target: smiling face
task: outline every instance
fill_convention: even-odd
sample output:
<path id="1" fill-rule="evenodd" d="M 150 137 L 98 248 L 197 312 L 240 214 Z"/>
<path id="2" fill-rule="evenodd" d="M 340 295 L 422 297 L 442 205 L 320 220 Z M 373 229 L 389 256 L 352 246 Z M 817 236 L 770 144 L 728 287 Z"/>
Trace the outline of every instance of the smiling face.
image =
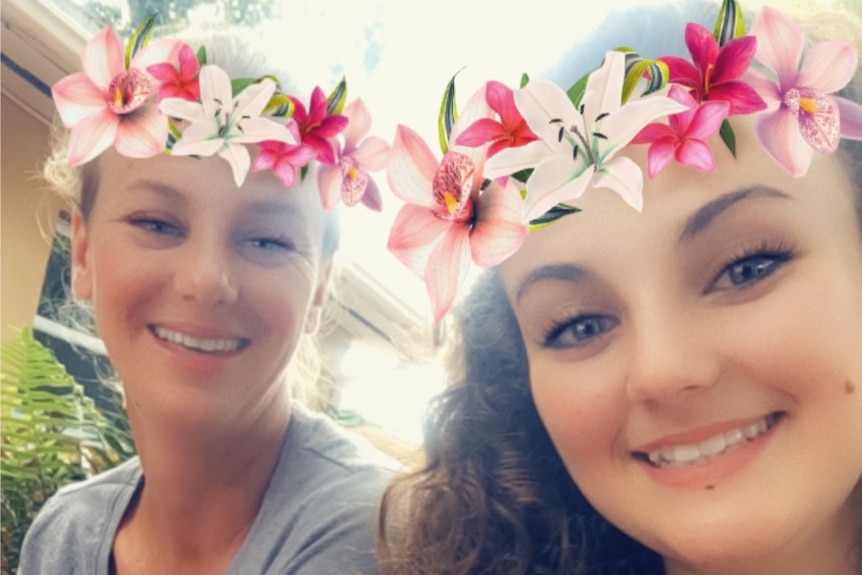
<path id="1" fill-rule="evenodd" d="M 838 154 L 816 158 L 806 178 L 792 179 L 769 159 L 754 140 L 750 123 L 737 121 L 738 160 L 715 144 L 718 173 L 704 174 L 674 165 L 645 185 L 643 213 L 637 213 L 605 189 L 589 190 L 577 205 L 584 210 L 531 235 L 521 249 L 502 266 L 503 280 L 527 348 L 532 394 L 543 422 L 572 478 L 598 511 L 623 530 L 664 556 L 669 573 L 695 572 L 707 565 L 740 573 L 745 563 L 795 561 L 808 549 L 823 572 L 824 557 L 837 557 L 858 538 L 858 497 L 852 494 L 862 475 L 862 245 L 851 185 Z M 642 148 L 629 153 L 643 166 Z"/>
<path id="2" fill-rule="evenodd" d="M 93 300 L 98 329 L 125 390 L 133 423 L 149 418 L 228 425 L 234 420 L 254 421 L 286 406 L 288 391 L 281 377 L 303 332 L 316 328 L 316 318 L 324 297 L 326 275 L 321 263 L 323 216 L 317 192 L 306 183 L 288 191 L 270 172 L 250 173 L 241 190 L 236 188 L 228 164 L 219 158 L 190 159 L 159 156 L 144 160 L 130 160 L 110 151 L 99 162 L 99 184 L 93 208 L 85 220 L 77 214 L 73 223 L 73 286 L 78 297 Z"/>

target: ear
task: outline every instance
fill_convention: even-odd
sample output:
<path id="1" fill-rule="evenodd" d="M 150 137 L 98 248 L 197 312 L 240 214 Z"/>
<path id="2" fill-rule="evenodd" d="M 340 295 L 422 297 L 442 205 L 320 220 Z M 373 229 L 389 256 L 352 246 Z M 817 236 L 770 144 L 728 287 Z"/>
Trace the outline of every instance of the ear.
<path id="1" fill-rule="evenodd" d="M 322 311 L 327 298 L 328 288 L 332 272 L 332 264 L 328 263 L 320 272 L 318 281 L 311 304 L 307 313 L 304 328 L 304 333 L 311 334 L 317 331 L 320 326 Z"/>
<path id="2" fill-rule="evenodd" d="M 75 209 L 72 218 L 71 261 L 72 281 L 72 290 L 76 297 L 83 300 L 88 300 L 92 298 L 93 290 L 93 272 L 90 257 L 87 227 L 84 218 L 78 209 Z"/>

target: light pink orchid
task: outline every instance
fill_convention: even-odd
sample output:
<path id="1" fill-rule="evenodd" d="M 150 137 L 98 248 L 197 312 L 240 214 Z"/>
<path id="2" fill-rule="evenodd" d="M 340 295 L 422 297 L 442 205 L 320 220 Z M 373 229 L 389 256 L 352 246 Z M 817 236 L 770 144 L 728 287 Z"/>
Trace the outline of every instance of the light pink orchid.
<path id="1" fill-rule="evenodd" d="M 277 141 L 293 144 L 299 143 L 284 126 L 268 118 L 260 117 L 275 90 L 275 83 L 268 77 L 243 89 L 237 96 L 233 98 L 230 78 L 225 71 L 213 65 L 202 66 L 199 76 L 201 91 L 201 103 L 191 102 L 181 98 L 169 98 L 161 101 L 159 105 L 162 112 L 171 117 L 191 122 L 182 132 L 182 137 L 176 142 L 171 150 L 172 155 L 208 156 L 217 154 L 231 164 L 236 185 L 240 187 L 244 181 L 251 163 L 249 153 L 244 144 Z"/>
<path id="2" fill-rule="evenodd" d="M 302 144 L 309 146 L 316 151 L 318 160 L 325 165 L 334 165 L 336 161 L 336 151 L 331 140 L 347 127 L 348 120 L 345 116 L 338 114 L 327 114 L 327 102 L 325 94 L 321 88 L 315 87 L 312 94 L 308 111 L 298 98 L 290 97 L 295 107 L 293 117 L 299 126 Z"/>
<path id="3" fill-rule="evenodd" d="M 158 94 L 159 100 L 173 97 L 180 98 L 195 102 L 200 99 L 200 89 L 198 80 L 199 64 L 194 52 L 188 44 L 183 44 L 179 52 L 178 66 L 168 63 L 162 63 L 151 65 L 146 69 L 150 74 L 161 82 Z"/>
<path id="4" fill-rule="evenodd" d="M 296 175 L 296 169 L 306 165 L 316 157 L 316 151 L 308 146 L 292 144 L 282 141 L 266 141 L 259 144 L 259 152 L 253 164 L 253 171 L 271 170 L 282 181 L 287 188 L 292 188 Z M 292 121 L 285 126 L 294 141 L 300 141 L 300 136 L 297 124 Z"/>
<path id="5" fill-rule="evenodd" d="M 366 137 L 371 127 L 371 116 L 362 99 L 356 99 L 344 108 L 344 116 L 350 121 L 343 134 L 344 144 L 335 166 L 322 164 L 318 172 L 318 186 L 324 208 L 328 210 L 336 206 L 341 199 L 350 207 L 361 201 L 368 207 L 376 211 L 380 211 L 382 204 L 381 194 L 375 181 L 368 172 L 384 169 L 388 163 L 390 147 L 383 139 L 375 136 Z"/>
<path id="6" fill-rule="evenodd" d="M 611 188 L 636 210 L 642 209 L 643 175 L 637 164 L 627 157 L 613 158 L 647 123 L 661 116 L 684 111 L 686 107 L 666 97 L 655 95 L 620 105 L 625 69 L 625 55 L 619 52 L 607 52 L 603 65 L 589 76 L 580 109 L 576 109 L 564 91 L 550 82 L 535 80 L 514 93 L 516 104 L 530 127 L 542 139 L 521 147 L 505 149 L 487 161 L 485 176 L 492 178 L 506 176 L 528 168 L 535 168 L 528 181 L 524 218 L 529 221 L 536 219 L 558 203 L 564 203 L 580 197 L 589 186 Z"/>
<path id="7" fill-rule="evenodd" d="M 515 104 L 513 90 L 500 82 L 488 81 L 485 88 L 485 97 L 490 108 L 496 112 L 499 117 L 499 121 L 489 118 L 481 118 L 466 128 L 456 141 L 456 145 L 471 146 L 480 146 L 491 143 L 487 153 L 489 158 L 504 149 L 522 146 L 538 139 L 519 112 Z"/>
<path id="8" fill-rule="evenodd" d="M 712 32 L 695 23 L 689 23 L 686 28 L 685 40 L 694 64 L 682 58 L 672 56 L 660 58 L 669 67 L 669 82 L 685 86 L 691 90 L 697 101 L 727 101 L 730 106 L 729 115 L 748 114 L 765 109 L 766 105 L 753 88 L 739 79 L 748 69 L 755 52 L 757 43 L 754 37 L 748 36 L 733 39 L 720 47 Z"/>
<path id="9" fill-rule="evenodd" d="M 464 148 L 452 147 L 439 162 L 426 143 L 413 130 L 401 125 L 397 130 L 388 171 L 388 182 L 394 193 L 406 203 L 397 216 L 388 240 L 388 247 L 399 260 L 423 279 L 432 303 L 434 317 L 437 322 L 448 312 L 466 276 L 470 260 L 483 268 L 499 264 L 518 249 L 528 235 L 528 227 L 521 218 L 523 199 L 511 179 L 504 185 L 492 181 L 483 189 L 484 148 Z M 462 116 L 466 126 L 475 116 L 476 102 L 484 100 L 478 92 Z M 450 142 L 457 139 L 460 120 L 451 134 Z"/>
<path id="10" fill-rule="evenodd" d="M 87 43 L 82 55 L 82 72 L 73 74 L 62 79 L 53 86 L 52 95 L 63 123 L 70 131 L 68 162 L 72 167 L 88 162 L 113 145 L 121 155 L 134 158 L 144 158 L 156 155 L 164 149 L 168 136 L 168 121 L 150 101 L 151 97 L 159 89 L 159 81 L 146 71 L 149 66 L 166 62 L 171 66 L 177 59 L 181 44 L 179 40 L 164 40 L 154 41 L 134 54 L 127 69 L 124 60 L 124 51 L 118 36 L 111 27 L 106 27 Z"/>
<path id="11" fill-rule="evenodd" d="M 825 41 L 810 46 L 803 60 L 804 34 L 799 23 L 781 12 L 764 6 L 750 32 L 757 37 L 757 51 L 755 59 L 770 72 L 769 76 L 750 69 L 748 79 L 767 103 L 768 109 L 758 120 L 756 127 L 758 139 L 770 155 L 793 176 L 800 176 L 806 174 L 815 150 L 824 153 L 832 153 L 838 146 L 841 138 L 862 140 L 862 105 L 831 94 L 846 86 L 857 71 L 858 59 L 856 50 L 848 43 L 836 41 Z"/>
<path id="12" fill-rule="evenodd" d="M 652 123 L 643 128 L 632 140 L 632 144 L 650 144 L 648 151 L 647 172 L 650 178 L 655 178 L 674 158 L 679 164 L 692 167 L 704 172 L 713 172 L 716 168 L 712 151 L 707 141 L 717 134 L 724 119 L 728 116 L 730 105 L 727 101 L 715 101 L 699 103 L 687 90 L 674 84 L 669 90 L 668 97 L 686 106 L 687 110 L 669 116 L 669 125 L 661 123 Z"/>

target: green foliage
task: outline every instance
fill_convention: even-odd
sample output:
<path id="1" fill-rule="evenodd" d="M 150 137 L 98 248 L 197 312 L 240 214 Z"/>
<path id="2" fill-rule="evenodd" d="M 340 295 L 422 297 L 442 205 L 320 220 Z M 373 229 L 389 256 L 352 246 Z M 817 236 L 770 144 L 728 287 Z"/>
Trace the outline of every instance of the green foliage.
<path id="1" fill-rule="evenodd" d="M 133 455 L 134 451 L 130 438 L 123 428 L 100 412 L 91 398 L 85 396 L 83 387 L 72 378 L 50 350 L 35 339 L 31 329 L 23 328 L 17 339 L 5 342 L 0 349 L 0 427 L 2 434 L 0 441 L 0 501 L 2 513 L 0 535 L 2 540 L 3 574 L 15 573 L 24 534 L 44 502 L 60 487 L 70 482 L 80 480 L 114 466 Z"/>
<path id="2" fill-rule="evenodd" d="M 448 144 L 452 130 L 458 118 L 455 94 L 455 79 L 458 73 L 456 72 L 446 85 L 438 116 L 438 137 L 442 152 L 445 154 L 449 151 Z"/>

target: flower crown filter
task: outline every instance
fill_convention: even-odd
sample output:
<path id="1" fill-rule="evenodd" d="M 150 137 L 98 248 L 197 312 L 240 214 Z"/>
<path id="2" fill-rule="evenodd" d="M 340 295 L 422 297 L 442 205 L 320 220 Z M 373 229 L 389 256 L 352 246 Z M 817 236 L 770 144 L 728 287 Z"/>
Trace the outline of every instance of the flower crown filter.
<path id="1" fill-rule="evenodd" d="M 162 153 L 179 156 L 220 156 L 230 164 L 236 186 L 241 187 L 249 171 L 272 170 L 288 189 L 293 187 L 298 173 L 302 179 L 312 161 L 318 161 L 317 182 L 323 206 L 329 210 L 342 201 L 350 207 L 360 202 L 377 211 L 381 209 L 381 193 L 369 172 L 386 168 L 391 147 L 380 137 L 370 136 L 371 116 L 363 101 L 358 98 L 346 104 L 347 84 L 343 79 L 328 97 L 318 86 L 313 91 L 307 108 L 298 97 L 283 93 L 276 77 L 231 79 L 223 69 L 208 63 L 204 46 L 196 52 L 179 39 L 149 40 L 156 21 L 152 15 L 135 31 L 124 51 L 118 35 L 111 27 L 106 27 L 87 44 L 82 55 L 82 71 L 65 77 L 52 87 L 53 98 L 63 124 L 70 130 L 68 163 L 74 167 L 90 161 L 112 146 L 123 156 L 143 159 Z M 248 146 L 257 147 L 253 163 Z"/>
<path id="2" fill-rule="evenodd" d="M 579 211 L 572 203 L 590 187 L 610 189 L 639 212 L 643 204 L 643 173 L 634 160 L 614 155 L 629 144 L 647 144 L 647 175 L 654 179 L 671 161 L 705 172 L 716 171 L 711 144 L 717 135 L 735 157 L 735 137 L 728 116 L 756 114 L 755 131 L 762 148 L 788 173 L 800 177 L 807 172 L 814 151 L 828 154 L 836 150 L 841 138 L 862 140 L 862 105 L 832 94 L 850 83 L 858 67 L 856 50 L 846 42 L 824 41 L 807 47 L 800 24 L 782 12 L 764 6 L 748 35 L 736 1 L 724 0 L 713 31 L 689 22 L 684 36 L 692 61 L 673 56 L 645 59 L 628 47 L 608 51 L 600 67 L 580 79 L 567 92 L 552 83 L 523 76 L 517 90 L 491 80 L 479 89 L 459 117 L 455 103 L 454 77 L 447 86 L 438 119 L 441 160 L 411 128 L 398 126 L 387 176 L 392 191 L 406 203 L 397 216 L 388 240 L 389 251 L 424 280 L 437 322 L 450 310 L 471 262 L 483 267 L 496 266 L 517 251 L 530 232 Z"/>

